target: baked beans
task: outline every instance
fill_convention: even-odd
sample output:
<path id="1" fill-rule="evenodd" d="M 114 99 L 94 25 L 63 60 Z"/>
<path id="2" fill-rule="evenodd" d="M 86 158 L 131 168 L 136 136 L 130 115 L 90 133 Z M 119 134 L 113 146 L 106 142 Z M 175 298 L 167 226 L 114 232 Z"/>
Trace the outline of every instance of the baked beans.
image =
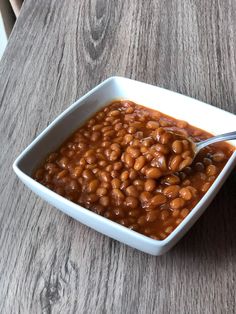
<path id="1" fill-rule="evenodd" d="M 162 113 L 125 100 L 126 101 L 115 101 L 98 112 L 66 140 L 58 150 L 50 154 L 34 174 L 34 179 L 64 197 L 124 226 L 157 240 L 163 240 L 177 227 L 212 185 L 234 150 L 228 143 L 217 143 L 202 149 L 193 161 L 192 141 L 197 142 L 209 138 L 211 134 L 196 128 L 183 121 L 177 120 Z"/>

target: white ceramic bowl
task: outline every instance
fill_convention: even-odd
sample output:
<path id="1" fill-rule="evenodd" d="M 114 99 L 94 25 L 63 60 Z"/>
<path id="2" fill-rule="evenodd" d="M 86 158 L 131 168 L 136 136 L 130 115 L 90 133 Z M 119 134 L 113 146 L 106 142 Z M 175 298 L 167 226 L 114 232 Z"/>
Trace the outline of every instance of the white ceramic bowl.
<path id="1" fill-rule="evenodd" d="M 106 235 L 135 248 L 147 253 L 154 255 L 160 255 L 168 251 L 183 236 L 202 214 L 210 203 L 228 176 L 236 162 L 236 151 L 231 157 L 222 171 L 211 187 L 205 195 L 190 213 L 176 229 L 165 239 L 161 241 L 155 240 L 131 230 L 118 224 L 76 204 L 55 193 L 31 178 L 33 172 L 41 161 L 52 151 L 56 149 L 63 141 L 87 119 L 96 112 L 114 99 L 127 99 L 150 108 L 156 109 L 166 114 L 182 120 L 186 120 L 191 124 L 209 132 L 214 134 L 218 134 L 235 130 L 236 120 L 236 116 L 230 113 L 191 98 L 157 87 L 125 78 L 119 77 L 111 77 L 103 82 L 73 104 L 53 121 L 19 156 L 13 164 L 13 169 L 20 179 L 33 191 L 58 209 L 86 225 Z M 236 141 L 230 141 L 235 146 Z"/>

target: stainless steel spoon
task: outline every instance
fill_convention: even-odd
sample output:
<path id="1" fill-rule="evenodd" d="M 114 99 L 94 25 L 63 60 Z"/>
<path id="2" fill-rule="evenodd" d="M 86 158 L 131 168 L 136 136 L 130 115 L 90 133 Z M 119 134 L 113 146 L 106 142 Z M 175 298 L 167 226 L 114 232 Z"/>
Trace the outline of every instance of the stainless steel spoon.
<path id="1" fill-rule="evenodd" d="M 214 143 L 219 142 L 225 141 L 228 140 L 235 140 L 236 138 L 236 131 L 232 132 L 226 133 L 211 137 L 206 140 L 197 143 L 193 143 L 195 147 L 194 146 L 195 156 L 202 148 Z"/>
<path id="2" fill-rule="evenodd" d="M 196 156 L 201 149 L 211 144 L 218 142 L 227 140 L 231 140 L 236 139 L 236 131 L 228 133 L 227 133 L 215 136 L 203 141 L 196 143 L 193 142 L 193 148 Z"/>

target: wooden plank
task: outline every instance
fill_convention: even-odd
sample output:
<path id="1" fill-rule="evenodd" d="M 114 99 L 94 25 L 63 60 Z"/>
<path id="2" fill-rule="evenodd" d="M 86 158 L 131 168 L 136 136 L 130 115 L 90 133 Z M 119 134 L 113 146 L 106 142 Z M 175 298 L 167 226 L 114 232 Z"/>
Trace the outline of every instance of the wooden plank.
<path id="1" fill-rule="evenodd" d="M 121 75 L 161 86 L 191 96 L 232 112 L 236 114 L 236 38 L 236 1 L 176 1 L 172 0 L 124 1 L 85 1 L 67 0 L 38 1 L 26 0 L 23 6 L 0 65 L 0 134 L 1 138 L 0 171 L 0 193 L 1 197 L 0 222 L 0 313 L 220 313 L 235 313 L 236 249 L 236 224 L 235 171 L 230 177 L 205 214 L 178 245 L 165 256 L 153 257 L 137 251 L 99 234 L 68 217 L 47 204 L 25 188 L 13 173 L 11 166 L 17 155 L 61 112 L 71 103 L 104 79 L 112 75 Z"/>

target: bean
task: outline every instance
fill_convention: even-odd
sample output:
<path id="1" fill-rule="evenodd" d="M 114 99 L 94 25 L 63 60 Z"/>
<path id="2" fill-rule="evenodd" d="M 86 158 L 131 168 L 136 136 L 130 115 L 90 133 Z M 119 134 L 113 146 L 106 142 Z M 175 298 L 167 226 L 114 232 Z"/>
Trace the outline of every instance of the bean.
<path id="1" fill-rule="evenodd" d="M 119 208 L 116 208 L 113 210 L 117 218 L 124 218 L 125 217 L 125 213 L 123 209 L 118 207 Z M 127 226 L 127 223 L 126 224 Z"/>
<path id="2" fill-rule="evenodd" d="M 187 179 L 182 182 L 182 186 L 189 186 L 191 183 L 191 181 Z"/>
<path id="3" fill-rule="evenodd" d="M 99 174 L 100 180 L 104 182 L 108 182 L 107 183 L 111 181 L 111 177 L 109 173 L 110 172 L 105 171 L 101 171 Z"/>
<path id="4" fill-rule="evenodd" d="M 108 141 L 103 141 L 101 144 L 102 147 L 110 147 L 110 142 Z"/>
<path id="5" fill-rule="evenodd" d="M 162 175 L 162 171 L 161 173 L 160 169 L 152 167 L 151 167 L 147 169 L 145 175 L 146 173 L 146 177 L 152 179 L 157 179 Z"/>
<path id="6" fill-rule="evenodd" d="M 165 156 L 158 152 L 158 156 L 152 159 L 151 164 L 152 167 L 156 167 L 161 169 L 161 170 L 165 172 L 166 170 L 167 172 L 167 164 Z"/>
<path id="7" fill-rule="evenodd" d="M 135 116 L 131 114 L 125 114 L 124 119 L 125 121 L 130 122 L 134 120 Z"/>
<path id="8" fill-rule="evenodd" d="M 127 153 L 125 153 L 124 160 L 128 167 L 130 167 L 130 168 L 134 166 L 134 159 L 131 157 L 132 156 Z"/>
<path id="9" fill-rule="evenodd" d="M 108 116 L 116 117 L 120 115 L 120 111 L 118 110 L 112 110 L 114 111 L 110 111 L 108 114 Z"/>
<path id="10" fill-rule="evenodd" d="M 126 134 L 126 130 L 124 129 L 122 129 L 118 131 L 117 134 L 118 137 L 124 137 Z M 123 126 L 124 128 L 124 125 Z"/>
<path id="11" fill-rule="evenodd" d="M 69 190 L 78 191 L 79 185 L 77 181 L 73 179 L 69 181 L 67 185 L 67 189 Z"/>
<path id="12" fill-rule="evenodd" d="M 124 200 L 125 198 L 125 197 L 121 190 L 119 189 L 113 189 L 112 192 L 112 194 L 115 199 Z"/>
<path id="13" fill-rule="evenodd" d="M 181 154 L 182 158 L 186 159 L 187 157 L 191 157 L 193 154 L 194 153 L 188 150 L 186 151 Z"/>
<path id="14" fill-rule="evenodd" d="M 92 127 L 92 131 L 98 131 L 102 129 L 103 127 L 103 125 L 101 124 L 97 124 Z"/>
<path id="15" fill-rule="evenodd" d="M 167 187 L 163 190 L 164 195 L 168 197 L 169 198 L 175 198 L 177 197 L 180 190 L 180 186 L 176 185 L 171 185 Z"/>
<path id="16" fill-rule="evenodd" d="M 115 151 L 121 152 L 120 151 L 121 148 L 119 144 L 115 143 L 113 143 L 110 148 Z"/>
<path id="17" fill-rule="evenodd" d="M 178 218 L 176 221 L 176 225 L 179 225 L 183 220 L 184 219 Z"/>
<path id="18" fill-rule="evenodd" d="M 156 181 L 153 179 L 147 179 L 144 185 L 145 192 L 146 191 L 147 191 L 151 192 L 155 190 L 156 186 Z"/>
<path id="19" fill-rule="evenodd" d="M 106 126 L 101 129 L 102 133 L 104 133 L 108 131 L 112 130 L 112 126 L 108 125 L 110 126 Z"/>
<path id="20" fill-rule="evenodd" d="M 87 169 L 83 171 L 82 176 L 85 180 L 92 180 L 94 177 L 94 175 L 91 170 Z"/>
<path id="21" fill-rule="evenodd" d="M 177 198 L 173 199 L 170 203 L 170 207 L 173 209 L 178 209 L 182 208 L 185 204 L 185 203 L 184 199 L 180 198 Z"/>
<path id="22" fill-rule="evenodd" d="M 191 191 L 192 196 L 195 197 L 196 197 L 198 192 L 197 189 L 192 186 L 188 185 L 189 186 L 185 186 Z"/>
<path id="23" fill-rule="evenodd" d="M 134 185 L 131 185 L 127 187 L 125 191 L 128 196 L 138 197 L 139 195 L 139 193 Z"/>
<path id="24" fill-rule="evenodd" d="M 167 154 L 171 151 L 170 150 L 168 146 L 163 144 L 158 143 L 154 145 L 153 144 L 152 148 L 159 152 L 163 154 Z"/>
<path id="25" fill-rule="evenodd" d="M 189 214 L 189 209 L 185 208 L 181 210 L 180 215 L 183 219 L 184 218 Z"/>
<path id="26" fill-rule="evenodd" d="M 108 196 L 102 196 L 101 198 L 100 196 L 99 202 L 103 207 L 107 207 L 110 203 L 110 200 Z"/>
<path id="27" fill-rule="evenodd" d="M 86 151 L 84 155 L 85 158 L 91 156 L 93 156 L 95 152 L 94 151 L 93 149 L 90 149 Z"/>
<path id="28" fill-rule="evenodd" d="M 67 168 L 69 163 L 69 159 L 66 157 L 62 157 L 59 161 L 58 163 L 60 167 L 64 169 Z"/>
<path id="29" fill-rule="evenodd" d="M 140 179 L 137 179 L 133 181 L 133 185 L 135 185 L 138 189 L 138 187 L 142 187 L 142 189 L 144 185 L 144 181 Z"/>
<path id="30" fill-rule="evenodd" d="M 169 167 L 171 170 L 175 172 L 176 171 L 182 168 L 180 168 L 181 161 L 182 163 L 182 159 L 181 155 L 177 155 L 173 157 L 170 162 Z"/>
<path id="31" fill-rule="evenodd" d="M 132 146 L 135 147 L 139 147 L 140 146 L 140 142 L 139 139 L 134 139 L 132 142 Z"/>
<path id="32" fill-rule="evenodd" d="M 152 138 L 147 138 L 142 141 L 142 145 L 147 148 L 152 146 L 154 142 Z"/>
<path id="33" fill-rule="evenodd" d="M 134 108 L 133 107 L 129 107 L 126 109 L 126 113 L 129 114 L 133 113 L 134 112 Z"/>
<path id="34" fill-rule="evenodd" d="M 96 194 L 100 197 L 105 195 L 109 192 L 108 191 L 107 189 L 103 187 L 99 187 L 96 192 Z"/>
<path id="35" fill-rule="evenodd" d="M 99 181 L 96 179 L 93 180 L 88 183 L 87 190 L 88 193 L 92 193 L 96 191 L 99 185 Z"/>
<path id="36" fill-rule="evenodd" d="M 189 190 L 186 186 L 185 188 L 180 189 L 179 194 L 183 199 L 188 201 L 192 199 L 193 196 L 190 190 L 190 188 Z"/>
<path id="37" fill-rule="evenodd" d="M 56 164 L 52 163 L 46 163 L 45 165 L 45 169 L 51 174 L 53 174 L 57 172 L 58 172 L 59 169 L 58 168 Z"/>
<path id="38" fill-rule="evenodd" d="M 138 171 L 142 169 L 141 168 L 145 165 L 146 161 L 145 157 L 143 156 L 139 156 L 136 160 L 134 164 L 134 169 Z"/>
<path id="39" fill-rule="evenodd" d="M 226 155 L 222 152 L 216 152 L 218 153 L 214 153 L 212 156 L 212 160 L 215 162 L 222 162 L 226 160 Z"/>
<path id="40" fill-rule="evenodd" d="M 114 178 L 111 182 L 112 188 L 115 189 L 119 189 L 121 185 L 121 181 L 117 178 Z"/>
<path id="41" fill-rule="evenodd" d="M 180 178 L 176 175 L 173 174 L 173 175 L 168 176 L 164 177 L 163 182 L 166 184 L 171 185 L 175 185 L 180 183 Z"/>
<path id="42" fill-rule="evenodd" d="M 127 151 L 128 154 L 133 158 L 138 158 L 140 155 L 141 154 L 139 149 L 129 146 L 126 151 Z"/>
<path id="43" fill-rule="evenodd" d="M 127 131 L 129 132 L 127 133 L 133 134 L 137 131 L 135 127 L 130 127 L 132 126 L 128 127 Z"/>
<path id="44" fill-rule="evenodd" d="M 182 140 L 182 142 L 184 150 L 188 150 L 190 145 L 190 142 L 187 140 Z"/>
<path id="45" fill-rule="evenodd" d="M 120 176 L 122 182 L 123 181 L 124 181 L 128 179 L 129 177 L 129 172 L 126 170 L 121 173 L 121 178 Z"/>
<path id="46" fill-rule="evenodd" d="M 98 141 L 100 139 L 101 135 L 101 133 L 97 131 L 96 131 L 92 133 L 91 136 L 91 140 L 94 142 Z"/>
<path id="47" fill-rule="evenodd" d="M 107 166 L 108 162 L 106 160 L 102 160 L 98 162 L 99 165 L 104 168 L 105 167 Z"/>
<path id="48" fill-rule="evenodd" d="M 105 138 L 106 137 L 111 137 L 115 135 L 115 131 L 114 130 L 110 130 L 105 132 L 104 133 L 104 140 Z"/>
<path id="49" fill-rule="evenodd" d="M 122 169 L 123 165 L 122 166 L 122 162 L 115 162 L 113 165 L 114 170 L 118 171 Z"/>
<path id="50" fill-rule="evenodd" d="M 165 134 L 161 135 L 160 139 L 160 143 L 163 144 L 167 144 L 171 142 L 172 141 L 172 137 L 171 133 L 163 133 Z"/>
<path id="51" fill-rule="evenodd" d="M 125 144 L 129 144 L 133 139 L 133 135 L 129 134 L 127 134 L 124 136 L 124 140 Z"/>
<path id="52" fill-rule="evenodd" d="M 188 166 L 192 164 L 193 158 L 189 157 L 188 157 L 182 161 L 179 166 L 180 171 L 181 170 Z"/>
<path id="53" fill-rule="evenodd" d="M 169 226 L 165 229 L 165 233 L 169 234 L 174 230 L 173 226 Z"/>
<path id="54" fill-rule="evenodd" d="M 207 176 L 215 176 L 217 173 L 217 169 L 215 165 L 208 165 L 206 169 L 206 172 Z"/>
<path id="55" fill-rule="evenodd" d="M 194 165 L 194 169 L 199 172 L 203 172 L 205 168 L 204 164 L 202 162 L 198 162 Z"/>
<path id="56" fill-rule="evenodd" d="M 140 147 L 140 151 L 143 155 L 143 153 L 147 153 L 148 152 L 148 148 L 144 146 L 142 146 Z"/>
<path id="57" fill-rule="evenodd" d="M 204 165 L 206 165 L 207 166 L 212 164 L 212 160 L 209 158 L 205 157 L 204 159 L 203 157 L 203 161 Z"/>
<path id="58" fill-rule="evenodd" d="M 129 176 L 130 180 L 132 180 L 132 181 L 136 179 L 138 175 L 136 171 L 134 169 L 130 169 Z"/>
<path id="59" fill-rule="evenodd" d="M 146 220 L 146 216 L 142 216 L 138 218 L 137 223 L 141 226 L 145 225 L 147 221 Z"/>
<path id="60" fill-rule="evenodd" d="M 180 129 L 185 129 L 188 125 L 189 124 L 185 121 L 181 120 L 177 120 L 177 124 L 176 122 L 177 127 L 182 128 Z"/>
<path id="61" fill-rule="evenodd" d="M 121 130 L 123 127 L 123 125 L 120 121 L 118 124 L 117 122 L 114 126 L 114 130 L 117 131 Z"/>
<path id="62" fill-rule="evenodd" d="M 153 222 L 157 220 L 159 216 L 160 215 L 159 210 L 152 210 L 146 213 L 146 221 L 149 222 Z"/>
<path id="63" fill-rule="evenodd" d="M 177 154 L 181 154 L 183 151 L 183 146 L 182 141 L 178 140 L 175 140 L 172 144 L 172 148 L 173 152 Z"/>
<path id="64" fill-rule="evenodd" d="M 110 189 L 110 183 L 109 182 L 105 182 L 101 181 L 101 187 L 107 189 L 107 190 Z"/>
<path id="65" fill-rule="evenodd" d="M 209 182 L 205 182 L 207 183 L 203 184 L 202 188 L 201 186 L 201 190 L 203 193 L 207 192 L 211 185 L 211 183 Z"/>
<path id="66" fill-rule="evenodd" d="M 94 155 L 90 155 L 86 157 L 85 160 L 86 160 L 88 164 L 94 164 L 97 160 L 97 159 Z"/>
<path id="67" fill-rule="evenodd" d="M 113 178 L 117 178 L 121 175 L 120 174 L 118 171 L 114 170 L 112 170 L 111 173 L 111 177 Z"/>
<path id="68" fill-rule="evenodd" d="M 121 151 L 112 151 L 110 155 L 110 156 L 109 160 L 112 161 L 116 161 L 119 157 L 121 155 Z"/>
<path id="69" fill-rule="evenodd" d="M 125 190 L 130 184 L 130 180 L 124 180 L 126 181 L 122 181 L 120 189 L 123 190 Z"/>
<path id="70" fill-rule="evenodd" d="M 147 206 L 149 203 L 152 197 L 152 194 L 149 192 L 145 191 L 141 193 L 139 198 L 142 204 L 142 207 L 147 207 Z"/>
<path id="71" fill-rule="evenodd" d="M 174 209 L 172 212 L 172 216 L 176 218 L 177 217 L 179 216 L 180 212 L 180 210 L 178 209 Z"/>
<path id="72" fill-rule="evenodd" d="M 165 195 L 161 194 L 156 194 L 158 195 L 153 196 L 150 203 L 152 204 L 150 205 L 157 206 L 158 206 L 165 203 L 167 200 Z"/>
<path id="73" fill-rule="evenodd" d="M 125 203 L 126 206 L 131 208 L 134 209 L 138 207 L 138 200 L 137 198 L 132 196 L 128 196 L 127 198 L 126 196 Z"/>
<path id="74" fill-rule="evenodd" d="M 162 210 L 160 214 L 160 216 L 161 220 L 165 221 L 170 215 L 170 213 L 166 210 Z"/>
<path id="75" fill-rule="evenodd" d="M 147 122 L 146 127 L 146 128 L 151 129 L 156 129 L 160 126 L 158 122 L 156 121 L 151 120 Z"/>
<path id="76" fill-rule="evenodd" d="M 209 176 L 207 180 L 210 182 L 213 182 L 216 178 L 216 176 Z"/>

